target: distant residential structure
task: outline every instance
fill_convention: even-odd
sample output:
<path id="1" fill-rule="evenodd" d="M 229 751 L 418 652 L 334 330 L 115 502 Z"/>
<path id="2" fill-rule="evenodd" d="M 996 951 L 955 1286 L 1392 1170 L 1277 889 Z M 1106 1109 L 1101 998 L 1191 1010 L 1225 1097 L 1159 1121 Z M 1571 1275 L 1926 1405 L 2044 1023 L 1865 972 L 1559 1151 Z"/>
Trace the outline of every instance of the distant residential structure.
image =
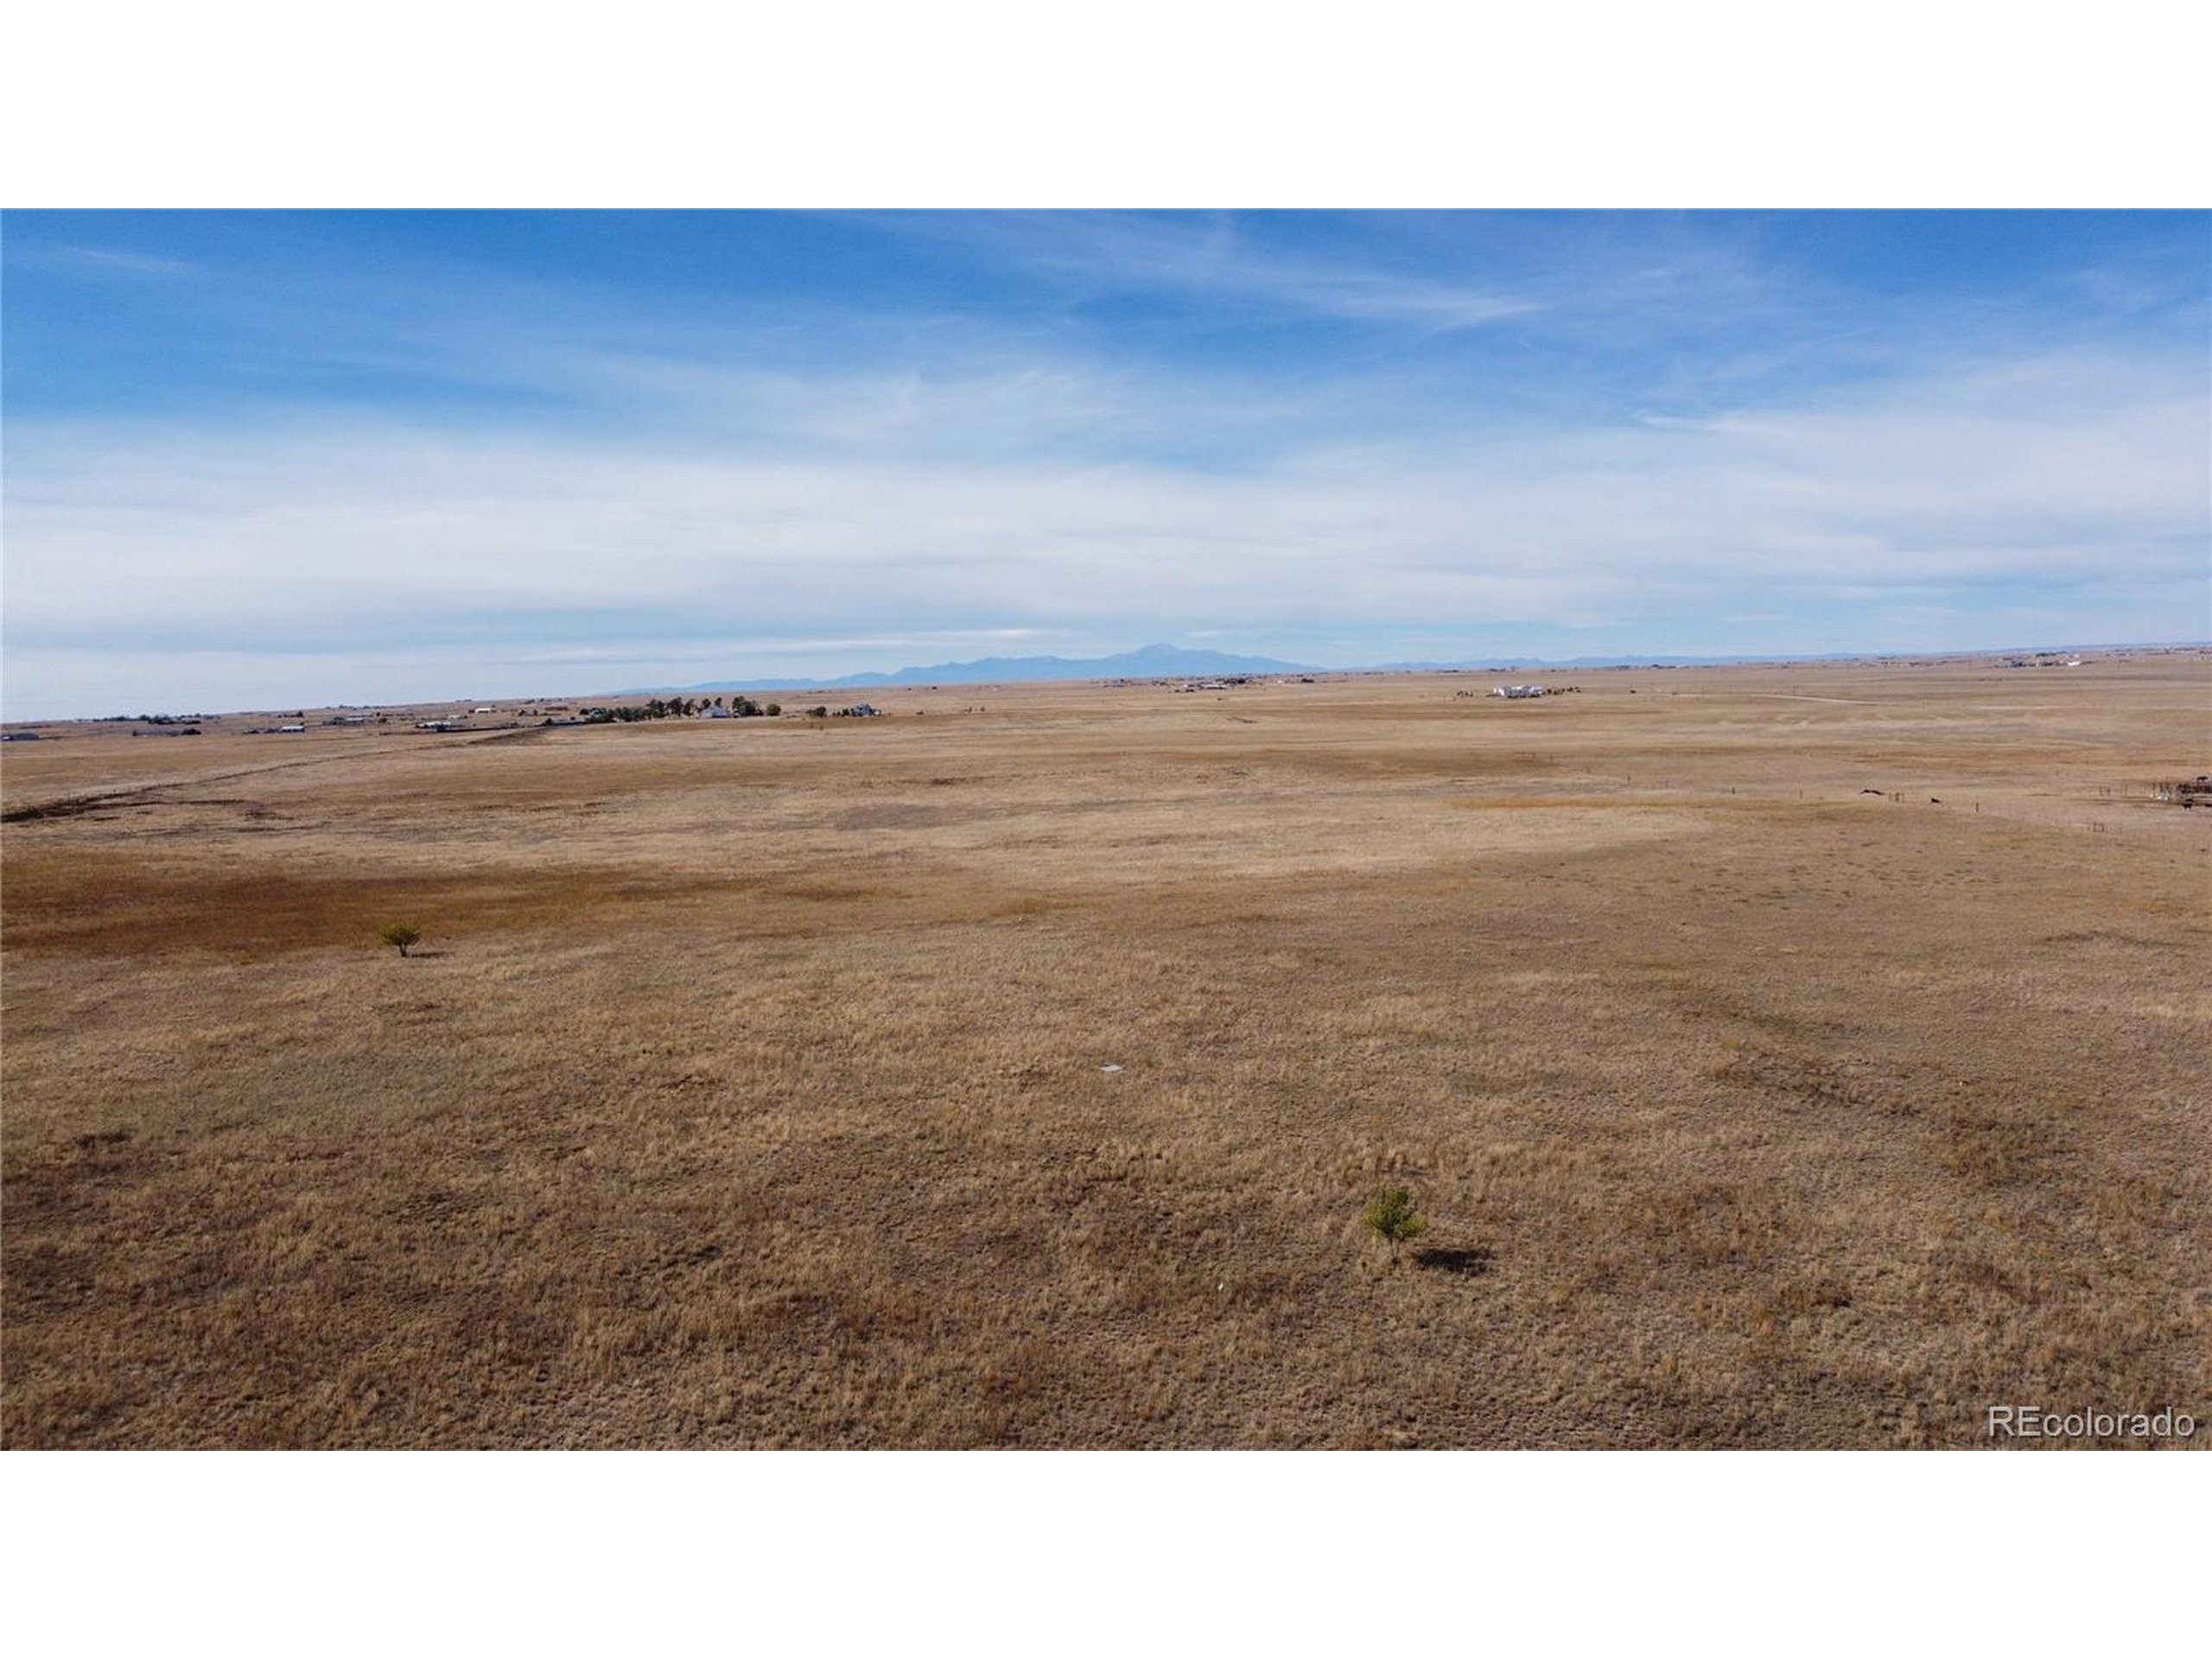
<path id="1" fill-rule="evenodd" d="M 1547 688 L 1539 684 L 1500 684 L 1494 689 L 1492 696 L 1515 700 L 1540 697 L 1547 695 Z"/>

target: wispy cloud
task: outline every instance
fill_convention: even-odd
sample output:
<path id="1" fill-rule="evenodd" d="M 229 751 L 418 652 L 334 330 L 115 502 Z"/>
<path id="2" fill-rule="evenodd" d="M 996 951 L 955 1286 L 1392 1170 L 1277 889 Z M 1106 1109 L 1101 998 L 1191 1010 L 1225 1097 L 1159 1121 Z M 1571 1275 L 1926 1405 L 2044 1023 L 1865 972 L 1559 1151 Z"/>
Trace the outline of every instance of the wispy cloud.
<path id="1" fill-rule="evenodd" d="M 1135 214 L 1051 213 L 951 217 L 942 223 L 946 232 L 993 247 L 1002 256 L 1082 289 L 1198 296 L 1229 304 L 1256 305 L 1295 315 L 1411 325 L 1430 333 L 1470 328 L 1542 308 L 1541 301 L 1478 283 L 1452 282 L 1382 269 L 1373 263 L 1288 255 L 1239 230 L 1235 215 L 1166 219 Z"/>
<path id="2" fill-rule="evenodd" d="M 192 261 L 124 250 L 73 245 L 58 245 L 52 250 L 56 257 L 107 270 L 142 275 L 186 276 L 200 274 L 202 267 Z"/>

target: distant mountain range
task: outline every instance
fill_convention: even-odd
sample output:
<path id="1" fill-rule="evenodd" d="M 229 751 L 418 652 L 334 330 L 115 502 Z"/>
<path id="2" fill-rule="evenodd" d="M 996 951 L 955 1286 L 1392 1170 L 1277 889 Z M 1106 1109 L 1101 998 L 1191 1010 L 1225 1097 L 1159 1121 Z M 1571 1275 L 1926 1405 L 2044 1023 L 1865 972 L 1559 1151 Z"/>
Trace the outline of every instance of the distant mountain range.
<path id="1" fill-rule="evenodd" d="M 1055 656 L 995 658 L 907 667 L 891 672 L 864 672 L 831 679 L 760 679 L 704 683 L 675 687 L 638 688 L 617 696 L 672 690 L 686 693 L 1050 681 L 1314 672 L 1312 667 L 1274 659 L 1155 644 L 1125 652 L 1092 658 L 1070 658 Z"/>
<path id="2" fill-rule="evenodd" d="M 1518 669 L 1548 669 L 1711 666 L 1782 661 L 1856 660 L 1867 653 L 1835 653 L 1824 656 L 1784 658 L 1770 655 L 1698 657 L 1691 656 L 1586 656 L 1563 659 L 1494 656 L 1456 661 L 1405 661 L 1384 663 L 1338 671 L 1362 673 L 1465 671 L 1509 671 Z"/>
<path id="3" fill-rule="evenodd" d="M 1083 659 L 1051 656 L 995 658 L 906 667 L 892 672 L 864 672 L 831 679 L 753 679 L 635 688 L 613 695 L 628 696 L 985 683 L 1123 678 L 1138 679 L 1281 674 L 1484 671 L 1713 666 L 1793 661 L 1811 663 L 2005 654 L 2002 652 L 1774 653 L 1723 656 L 1589 656 L 1562 659 L 1497 655 L 1458 661 L 1396 661 L 1350 668 L 1329 669 L 1268 658 L 1154 644 L 1122 653 Z"/>

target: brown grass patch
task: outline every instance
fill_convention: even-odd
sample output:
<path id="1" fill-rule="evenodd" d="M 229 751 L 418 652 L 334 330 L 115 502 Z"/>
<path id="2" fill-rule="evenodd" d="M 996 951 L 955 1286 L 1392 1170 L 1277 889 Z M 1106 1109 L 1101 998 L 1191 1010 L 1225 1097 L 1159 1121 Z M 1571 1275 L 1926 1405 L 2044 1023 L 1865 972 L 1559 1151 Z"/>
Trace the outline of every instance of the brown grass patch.
<path id="1" fill-rule="evenodd" d="M 80 853 L 10 861 L 17 887 L 6 906 L 5 944 L 12 951 L 145 959 L 191 950 L 258 958 L 287 952 L 376 945 L 378 928 L 396 918 L 421 918 L 433 931 L 423 949 L 435 950 L 437 937 L 538 929 L 586 934 L 616 925 L 638 925 L 635 912 L 709 895 L 722 897 L 760 887 L 759 877 L 657 876 L 635 868 L 607 867 L 505 872 L 498 879 L 422 871 L 307 874 L 276 868 L 236 872 L 150 866 L 126 857 Z M 867 889 L 831 887 L 792 896 L 845 899 Z"/>
<path id="2" fill-rule="evenodd" d="M 1538 718 L 1451 702 L 1465 676 L 1254 689 L 1237 722 L 1149 688 L 995 690 L 962 716 L 944 694 L 886 693 L 883 722 L 753 721 L 564 731 L 491 745 L 315 734 L 296 750 L 216 729 L 194 751 L 90 733 L 5 756 L 10 804 L 130 790 L 75 816 L 10 822 L 1 838 L 5 1341 L 0 1430 L 10 1446 L 1866 1446 L 1980 1444 L 1980 1405 L 2024 1399 L 2212 1411 L 2203 1262 L 2212 1259 L 2212 1136 L 2200 1087 L 2212 957 L 2202 895 L 2212 814 L 2168 813 L 2093 833 L 2077 806 L 2109 779 L 2161 774 L 2208 689 L 2202 658 L 2075 670 L 2063 706 L 1987 672 L 1834 667 L 1601 675 Z M 1435 1230 L 1394 1267 L 1360 1233 L 1361 1205 L 1383 1181 L 1414 1185 Z M 423 926 L 425 953 L 403 963 L 374 936 L 400 917 Z M 1871 782 L 1942 808 L 1856 797 Z"/>

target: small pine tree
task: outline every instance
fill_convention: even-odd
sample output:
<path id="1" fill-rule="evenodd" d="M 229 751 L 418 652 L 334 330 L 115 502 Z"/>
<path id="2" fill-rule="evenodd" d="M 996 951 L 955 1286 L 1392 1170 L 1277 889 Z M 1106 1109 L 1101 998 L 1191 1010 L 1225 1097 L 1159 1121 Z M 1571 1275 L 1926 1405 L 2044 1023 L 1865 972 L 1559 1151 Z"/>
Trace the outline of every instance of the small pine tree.
<path id="1" fill-rule="evenodd" d="M 407 957 L 410 947 L 418 943 L 422 936 L 420 928 L 406 922 L 394 922 L 385 925 L 380 931 L 379 938 L 382 942 L 395 947 L 402 957 Z"/>
<path id="2" fill-rule="evenodd" d="M 1368 1202 L 1362 1218 L 1366 1229 L 1389 1246 L 1392 1260 L 1396 1262 L 1402 1244 L 1427 1230 L 1427 1220 L 1415 1210 L 1412 1192 L 1404 1186 L 1387 1186 L 1377 1190 Z"/>

